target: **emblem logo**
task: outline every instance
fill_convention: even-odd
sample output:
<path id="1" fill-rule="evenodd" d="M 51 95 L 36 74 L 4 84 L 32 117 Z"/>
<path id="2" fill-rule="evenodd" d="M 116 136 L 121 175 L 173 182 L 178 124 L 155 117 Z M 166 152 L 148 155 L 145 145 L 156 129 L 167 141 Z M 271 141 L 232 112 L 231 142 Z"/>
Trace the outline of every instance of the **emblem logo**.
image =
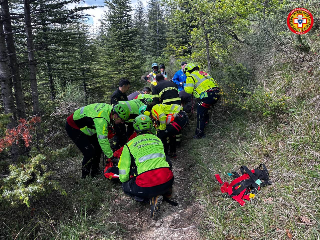
<path id="1" fill-rule="evenodd" d="M 307 33 L 312 28 L 314 21 L 313 17 L 311 13 L 311 12 L 306 9 L 302 8 L 296 8 L 290 12 L 287 18 L 287 24 L 289 28 L 293 33 L 301 35 Z"/>

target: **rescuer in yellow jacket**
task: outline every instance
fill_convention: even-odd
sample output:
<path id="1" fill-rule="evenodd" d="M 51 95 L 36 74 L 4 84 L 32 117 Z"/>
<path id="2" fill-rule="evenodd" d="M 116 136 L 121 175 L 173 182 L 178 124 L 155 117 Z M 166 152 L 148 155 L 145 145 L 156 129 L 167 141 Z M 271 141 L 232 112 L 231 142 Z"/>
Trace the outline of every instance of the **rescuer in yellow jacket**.
<path id="1" fill-rule="evenodd" d="M 218 85 L 214 79 L 210 75 L 203 71 L 199 71 L 199 67 L 192 63 L 185 65 L 184 71 L 187 77 L 186 80 L 186 84 L 184 89 L 186 93 L 192 94 L 195 98 L 199 99 L 199 103 L 197 109 L 197 123 L 196 130 L 194 138 L 199 139 L 205 137 L 204 130 L 205 126 L 209 120 L 209 116 L 208 112 L 211 106 L 219 100 L 220 96 L 219 94 L 220 90 Z"/>
<path id="2" fill-rule="evenodd" d="M 82 178 L 87 177 L 91 172 L 91 176 L 93 177 L 99 174 L 99 165 L 101 153 L 102 152 L 109 158 L 113 157 L 113 152 L 110 146 L 108 138 L 110 127 L 121 123 L 129 118 L 129 112 L 119 108 L 103 103 L 95 103 L 83 107 L 77 110 L 67 118 L 66 129 L 68 135 L 83 154 L 82 167 Z"/>
<path id="3" fill-rule="evenodd" d="M 182 106 L 175 104 L 168 105 L 164 104 L 157 104 L 152 107 L 151 116 L 155 123 L 157 130 L 157 135 L 162 141 L 164 145 L 165 153 L 171 157 L 176 158 L 176 135 L 181 133 L 181 131 L 185 126 L 188 122 L 188 118 L 186 113 L 183 110 Z M 166 141 L 169 136 L 169 143 Z M 170 153 L 169 151 L 170 148 Z"/>
<path id="4" fill-rule="evenodd" d="M 150 199 L 151 215 L 153 218 L 154 213 L 158 208 L 163 194 L 167 199 L 171 193 L 172 186 L 174 179 L 170 166 L 170 161 L 165 154 L 163 145 L 160 139 L 156 136 L 152 134 L 153 130 L 153 123 L 149 116 L 143 115 L 138 115 L 133 122 L 133 126 L 137 136 L 130 141 L 124 146 L 118 166 L 119 170 L 119 178 L 122 183 L 122 186 L 125 193 L 133 197 L 138 201 L 142 201 L 146 199 Z"/>

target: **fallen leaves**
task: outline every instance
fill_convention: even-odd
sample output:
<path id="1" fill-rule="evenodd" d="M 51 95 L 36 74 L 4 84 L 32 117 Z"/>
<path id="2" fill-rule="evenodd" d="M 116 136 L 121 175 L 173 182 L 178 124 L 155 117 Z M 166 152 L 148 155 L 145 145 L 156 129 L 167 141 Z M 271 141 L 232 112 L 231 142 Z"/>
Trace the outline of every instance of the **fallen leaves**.
<path id="1" fill-rule="evenodd" d="M 293 236 L 292 236 L 291 232 L 287 229 L 286 228 L 286 233 L 288 238 L 291 239 L 292 239 Z"/>
<path id="2" fill-rule="evenodd" d="M 306 225 L 312 225 L 315 223 L 313 222 L 306 216 L 300 216 L 299 219 L 300 222 Z"/>

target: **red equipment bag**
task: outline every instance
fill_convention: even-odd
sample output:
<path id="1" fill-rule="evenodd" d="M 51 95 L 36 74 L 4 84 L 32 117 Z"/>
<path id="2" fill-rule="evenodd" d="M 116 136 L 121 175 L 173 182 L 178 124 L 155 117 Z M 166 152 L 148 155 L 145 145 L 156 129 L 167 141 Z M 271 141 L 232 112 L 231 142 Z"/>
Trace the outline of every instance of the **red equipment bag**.
<path id="1" fill-rule="evenodd" d="M 119 170 L 117 166 L 118 162 L 119 159 L 116 159 L 116 158 L 112 160 L 110 159 L 107 160 L 106 166 L 104 170 L 104 176 L 109 179 L 119 179 Z"/>
<path id="2" fill-rule="evenodd" d="M 252 199 L 260 188 L 267 185 L 271 185 L 269 178 L 269 173 L 264 164 L 260 164 L 259 167 L 250 171 L 246 166 L 241 166 L 240 170 L 242 174 L 241 177 L 237 172 L 233 172 L 233 174 L 228 174 L 235 178 L 230 184 L 227 182 L 223 182 L 218 174 L 214 175 L 219 183 L 222 184 L 221 189 L 221 193 L 226 193 L 232 198 L 238 202 L 241 206 L 245 205 L 244 199 L 250 201 L 251 197 Z"/>

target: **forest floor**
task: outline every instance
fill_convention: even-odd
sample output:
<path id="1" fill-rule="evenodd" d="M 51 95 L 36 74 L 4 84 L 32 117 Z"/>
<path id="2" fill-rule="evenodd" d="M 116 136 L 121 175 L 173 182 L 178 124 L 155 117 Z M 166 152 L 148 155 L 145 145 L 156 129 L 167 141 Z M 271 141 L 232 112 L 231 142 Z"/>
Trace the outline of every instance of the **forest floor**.
<path id="1" fill-rule="evenodd" d="M 159 213 L 158 211 L 154 218 L 150 218 L 150 212 L 149 203 L 143 203 L 135 202 L 123 194 L 119 194 L 118 198 L 114 199 L 113 203 L 120 206 L 119 208 L 114 208 L 111 212 L 113 223 L 121 224 L 128 234 L 124 234 L 124 239 L 197 239 L 201 239 L 199 229 L 202 212 L 205 211 L 203 206 L 198 202 L 194 196 L 195 193 L 192 189 L 192 174 L 191 172 L 195 170 L 193 161 L 181 150 L 178 152 L 179 158 L 172 160 L 174 176 L 173 200 L 180 204 L 177 206 L 173 206 L 166 202 L 162 202 Z"/>

